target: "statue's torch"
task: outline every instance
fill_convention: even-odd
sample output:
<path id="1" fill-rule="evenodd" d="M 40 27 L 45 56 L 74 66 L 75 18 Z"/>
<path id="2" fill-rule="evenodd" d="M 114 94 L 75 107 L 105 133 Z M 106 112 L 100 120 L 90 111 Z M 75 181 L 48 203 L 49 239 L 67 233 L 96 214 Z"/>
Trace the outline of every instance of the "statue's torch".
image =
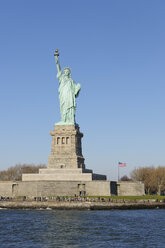
<path id="1" fill-rule="evenodd" d="M 55 56 L 59 56 L 58 49 L 56 49 L 54 55 Z"/>
<path id="2" fill-rule="evenodd" d="M 61 70 L 58 57 L 59 55 L 58 49 L 56 49 L 54 54 L 56 62 L 57 67 L 57 71 L 60 72 Z"/>

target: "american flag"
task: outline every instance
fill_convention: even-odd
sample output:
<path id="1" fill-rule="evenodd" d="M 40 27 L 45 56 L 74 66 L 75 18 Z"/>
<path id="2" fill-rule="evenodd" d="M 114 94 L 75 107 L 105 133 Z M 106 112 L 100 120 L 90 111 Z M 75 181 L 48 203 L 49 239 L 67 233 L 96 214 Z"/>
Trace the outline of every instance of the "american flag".
<path id="1" fill-rule="evenodd" d="M 126 163 L 118 162 L 118 166 L 121 167 L 126 167 Z"/>

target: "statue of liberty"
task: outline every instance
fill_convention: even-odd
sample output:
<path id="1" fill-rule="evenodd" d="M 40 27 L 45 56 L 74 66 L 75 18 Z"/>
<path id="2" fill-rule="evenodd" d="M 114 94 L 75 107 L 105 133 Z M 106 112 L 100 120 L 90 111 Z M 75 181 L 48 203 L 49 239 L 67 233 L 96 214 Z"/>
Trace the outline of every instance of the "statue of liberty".
<path id="1" fill-rule="evenodd" d="M 58 73 L 57 72 L 57 77 L 59 81 L 59 97 L 60 105 L 61 121 L 55 124 L 58 125 L 75 125 L 75 118 L 76 104 L 76 100 L 74 100 L 78 97 L 81 87 L 81 85 L 80 84 L 76 84 L 74 80 L 71 77 L 71 72 L 70 68 L 67 67 L 63 69 L 63 72 L 61 69 L 58 58 L 59 55 L 58 50 L 56 50 L 54 55 L 56 60 L 57 69 Z"/>

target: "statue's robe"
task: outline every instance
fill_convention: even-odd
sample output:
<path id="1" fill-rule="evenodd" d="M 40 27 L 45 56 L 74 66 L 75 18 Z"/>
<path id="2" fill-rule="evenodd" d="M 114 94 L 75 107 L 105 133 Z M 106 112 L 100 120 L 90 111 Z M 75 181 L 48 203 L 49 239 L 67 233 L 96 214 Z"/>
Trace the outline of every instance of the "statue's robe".
<path id="1" fill-rule="evenodd" d="M 81 87 L 80 84 L 76 84 L 72 78 L 67 76 L 61 72 L 60 71 L 57 75 L 57 77 L 59 81 L 60 86 L 59 87 L 59 94 L 60 106 L 61 118 L 62 122 L 72 123 L 74 124 L 75 122 L 74 117 L 75 115 L 76 103 L 75 99 L 78 95 Z"/>

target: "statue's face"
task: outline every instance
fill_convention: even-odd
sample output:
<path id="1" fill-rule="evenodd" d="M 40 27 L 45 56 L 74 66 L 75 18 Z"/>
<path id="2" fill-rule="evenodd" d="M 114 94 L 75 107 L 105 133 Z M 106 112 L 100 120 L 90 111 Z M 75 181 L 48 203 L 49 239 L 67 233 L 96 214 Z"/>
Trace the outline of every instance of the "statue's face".
<path id="1" fill-rule="evenodd" d="M 65 69 L 64 72 L 65 75 L 68 76 L 70 75 L 70 71 L 67 69 Z"/>

